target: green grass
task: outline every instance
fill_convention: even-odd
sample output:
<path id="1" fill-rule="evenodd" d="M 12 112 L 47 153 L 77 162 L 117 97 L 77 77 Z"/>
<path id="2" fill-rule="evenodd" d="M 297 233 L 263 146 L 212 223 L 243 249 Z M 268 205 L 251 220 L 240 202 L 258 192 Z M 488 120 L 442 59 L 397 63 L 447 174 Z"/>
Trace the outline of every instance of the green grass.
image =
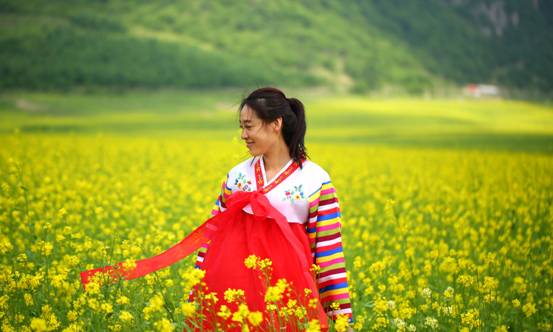
<path id="1" fill-rule="evenodd" d="M 504 150 L 553 153 L 553 107 L 525 102 L 509 100 L 494 100 L 444 99 L 434 100 L 410 98 L 364 98 L 349 95 L 333 96 L 304 91 L 291 91 L 288 95 L 298 97 L 306 107 L 308 126 L 306 142 L 325 142 L 384 145 L 404 147 L 426 147 Z M 236 89 L 187 91 L 171 90 L 79 93 L 41 93 L 13 92 L 0 95 L 0 132 L 6 134 L 16 131 L 23 133 L 62 133 L 85 134 L 108 133 L 124 135 L 193 135 L 207 139 L 238 139 L 237 108 L 244 91 Z"/>

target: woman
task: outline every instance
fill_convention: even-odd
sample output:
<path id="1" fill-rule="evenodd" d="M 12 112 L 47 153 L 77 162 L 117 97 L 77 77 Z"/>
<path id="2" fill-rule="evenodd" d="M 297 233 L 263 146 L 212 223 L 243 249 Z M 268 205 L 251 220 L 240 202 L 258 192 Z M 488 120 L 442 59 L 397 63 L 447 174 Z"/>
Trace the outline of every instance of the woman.
<path id="1" fill-rule="evenodd" d="M 234 167 L 228 174 L 212 213 L 216 215 L 226 210 L 229 196 L 235 191 L 262 191 L 272 206 L 284 216 L 296 242 L 306 246 L 303 254 L 309 262 L 320 266 L 317 283 L 320 299 L 328 314 L 334 318 L 339 314 L 345 314 L 352 318 L 351 304 L 349 298 L 344 260 L 341 243 L 339 206 L 335 190 L 326 171 L 312 161 L 306 159 L 304 140 L 306 125 L 303 104 L 296 98 L 287 98 L 280 90 L 273 88 L 261 88 L 253 92 L 239 104 L 241 136 L 253 156 Z M 248 272 L 246 268 L 236 270 L 233 266 L 239 264 L 247 254 L 252 253 L 271 258 L 275 264 L 274 280 L 280 277 L 295 278 L 293 270 L 295 266 L 289 257 L 295 254 L 288 243 L 279 239 L 286 236 L 269 218 L 263 223 L 253 221 L 251 206 L 247 205 L 243 208 L 246 221 L 232 239 L 239 241 L 229 245 L 222 241 L 215 246 L 205 244 L 198 254 L 196 266 L 206 270 L 205 279 L 221 292 L 226 288 L 238 288 L 238 283 L 234 280 L 242 278 L 247 279 Z M 236 256 L 237 263 L 218 269 L 214 266 L 231 260 Z M 332 302 L 339 303 L 339 310 L 330 309 Z M 227 278 L 234 274 L 235 278 Z M 255 285 L 250 288 L 254 292 Z"/>
<path id="2" fill-rule="evenodd" d="M 315 310 L 308 310 L 307 316 L 309 320 L 318 319 L 323 331 L 328 329 L 327 316 L 336 319 L 337 315 L 347 315 L 349 322 L 353 321 L 341 241 L 341 227 L 339 202 L 328 173 L 317 164 L 307 159 L 304 143 L 306 124 L 303 104 L 297 98 L 287 98 L 283 92 L 275 88 L 268 87 L 255 90 L 239 104 L 239 121 L 242 132 L 241 137 L 245 142 L 252 156 L 231 169 L 221 187 L 221 192 L 212 211 L 213 216 L 177 245 L 164 253 L 155 257 L 137 262 L 137 267 L 127 279 L 137 277 L 168 265 L 189 254 L 191 250 L 200 247 L 195 266 L 205 271 L 204 282 L 208 292 L 217 292 L 217 307 L 201 305 L 201 311 L 208 319 L 203 321 L 203 330 L 213 330 L 215 325 L 226 326 L 225 330 L 231 330 L 227 324 L 228 317 L 214 316 L 212 312 L 218 312 L 223 304 L 237 311 L 237 304 L 226 300 L 224 294 L 226 289 L 240 289 L 245 291 L 245 298 L 249 311 L 262 311 L 265 325 L 274 313 L 268 312 L 265 300 L 267 284 L 259 278 L 259 272 L 245 266 L 244 261 L 250 255 L 270 259 L 272 263 L 271 286 L 282 278 L 290 282 L 296 296 L 284 297 L 283 301 L 296 298 L 298 304 L 307 308 L 309 297 L 298 296 L 304 292 L 317 300 Z M 277 323 L 290 332 L 298 328 L 285 322 Z M 309 270 L 315 263 L 320 269 L 315 278 Z M 191 292 L 190 300 L 194 300 L 195 292 Z M 274 327 L 276 319 L 271 322 Z"/>

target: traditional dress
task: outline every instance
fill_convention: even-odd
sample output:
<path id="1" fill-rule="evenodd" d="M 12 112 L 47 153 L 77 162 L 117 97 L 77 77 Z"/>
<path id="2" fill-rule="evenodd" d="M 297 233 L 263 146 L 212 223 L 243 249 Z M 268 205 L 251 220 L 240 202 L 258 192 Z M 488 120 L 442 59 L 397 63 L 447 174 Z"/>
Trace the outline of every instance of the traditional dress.
<path id="1" fill-rule="evenodd" d="M 262 156 L 248 158 L 230 170 L 221 186 L 221 191 L 210 214 L 215 216 L 227 210 L 228 199 L 237 191 L 262 191 L 272 206 L 282 214 L 300 242 L 308 242 L 310 264 L 317 264 L 320 268 L 316 281 L 316 285 L 320 301 L 328 315 L 334 319 L 340 314 L 347 315 L 351 324 L 353 318 L 346 274 L 346 269 L 341 240 L 341 214 L 337 194 L 329 175 L 322 167 L 309 160 L 304 160 L 300 169 L 291 159 L 272 179 L 267 179 Z M 261 237 L 264 241 L 264 256 L 269 256 L 273 259 L 283 257 L 282 252 L 286 252 L 274 244 L 277 232 L 264 225 L 269 232 Z M 195 267 L 208 270 L 205 265 L 211 250 L 219 252 L 221 247 L 214 248 L 206 242 L 199 251 Z M 252 215 L 251 204 L 247 204 L 242 211 Z M 331 303 L 338 303 L 339 309 L 331 309 Z M 245 240 L 249 239 L 247 232 L 243 232 Z"/>
<path id="2" fill-rule="evenodd" d="M 276 312 L 267 310 L 265 295 L 268 285 L 260 278 L 259 272 L 245 266 L 244 259 L 250 255 L 271 259 L 273 269 L 270 284 L 274 286 L 281 277 L 290 283 L 295 292 L 283 294 L 282 303 L 294 298 L 300 306 L 308 308 L 308 299 L 319 298 L 314 308 L 307 310 L 307 318 L 319 320 L 322 332 L 328 329 L 327 315 L 334 319 L 338 314 L 345 314 L 353 322 L 344 258 L 341 241 L 341 215 L 336 191 L 327 172 L 314 162 L 304 159 L 301 167 L 291 159 L 272 179 L 267 179 L 262 156 L 250 158 L 231 168 L 221 186 L 221 191 L 212 211 L 212 216 L 180 242 L 159 255 L 136 261 L 136 268 L 122 269 L 123 263 L 81 272 L 81 280 L 85 288 L 91 276 L 100 271 L 107 271 L 129 279 L 137 278 L 177 262 L 199 248 L 195 267 L 205 270 L 204 282 L 208 292 L 216 292 L 218 300 L 216 308 L 201 305 L 201 312 L 207 319 L 202 320 L 202 330 L 213 330 L 217 324 L 226 331 L 230 331 L 228 317 L 214 315 L 223 303 L 236 312 L 238 304 L 226 301 L 223 294 L 228 288 L 244 290 L 249 311 L 261 311 L 264 319 L 259 328 L 272 324 L 287 331 L 297 331 L 298 327 L 274 316 Z M 312 264 L 318 265 L 320 269 L 315 277 L 310 270 Z M 331 309 L 331 303 L 338 303 L 339 309 Z M 193 301 L 195 292 L 191 292 L 189 300 Z"/>

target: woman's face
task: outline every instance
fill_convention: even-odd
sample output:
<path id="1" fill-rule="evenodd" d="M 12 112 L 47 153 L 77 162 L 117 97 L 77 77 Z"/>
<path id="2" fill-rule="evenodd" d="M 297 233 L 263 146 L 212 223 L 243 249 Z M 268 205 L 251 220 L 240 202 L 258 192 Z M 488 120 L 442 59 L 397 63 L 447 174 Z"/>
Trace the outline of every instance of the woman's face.
<path id="1" fill-rule="evenodd" d="M 245 105 L 240 112 L 240 127 L 242 130 L 241 137 L 245 142 L 251 155 L 256 156 L 266 153 L 278 140 L 280 125 L 282 119 L 280 118 L 269 124 L 264 124 L 261 119 L 257 117 L 256 113 L 249 106 Z"/>

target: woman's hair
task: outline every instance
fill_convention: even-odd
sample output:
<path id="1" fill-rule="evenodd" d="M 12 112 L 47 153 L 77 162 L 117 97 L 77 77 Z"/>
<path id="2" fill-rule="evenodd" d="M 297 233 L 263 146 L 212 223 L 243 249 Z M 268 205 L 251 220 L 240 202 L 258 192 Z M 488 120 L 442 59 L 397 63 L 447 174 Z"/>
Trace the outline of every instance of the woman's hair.
<path id="1" fill-rule="evenodd" d="M 282 117 L 282 136 L 289 149 L 291 158 L 302 167 L 301 159 L 305 159 L 308 157 L 304 143 L 304 138 L 306 131 L 306 123 L 304 107 L 301 101 L 295 98 L 287 98 L 281 90 L 273 87 L 263 87 L 252 92 L 245 98 L 241 102 L 238 110 L 239 114 L 244 105 L 248 105 L 265 124 L 275 121 L 277 118 Z"/>

